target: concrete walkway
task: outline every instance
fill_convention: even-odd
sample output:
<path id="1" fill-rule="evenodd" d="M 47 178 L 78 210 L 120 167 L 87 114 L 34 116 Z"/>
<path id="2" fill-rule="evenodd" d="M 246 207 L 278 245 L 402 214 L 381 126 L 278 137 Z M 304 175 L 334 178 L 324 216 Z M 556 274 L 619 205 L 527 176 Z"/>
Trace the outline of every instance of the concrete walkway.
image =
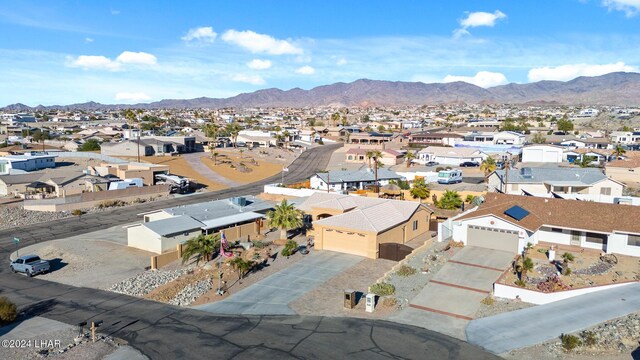
<path id="1" fill-rule="evenodd" d="M 202 162 L 201 157 L 208 155 L 204 152 L 197 152 L 195 153 L 189 153 L 181 155 L 192 168 L 195 171 L 212 181 L 229 187 L 234 187 L 242 184 L 240 184 L 225 177 L 221 175 L 210 169 L 207 165 Z"/>
<path id="2" fill-rule="evenodd" d="M 358 256 L 326 251 L 312 251 L 306 258 L 240 291 L 221 301 L 194 307 L 197 309 L 219 314 L 270 315 L 295 315 L 294 311 L 287 305 L 305 293 L 315 288 L 344 270 L 360 262 L 363 258 Z"/>
<path id="3" fill-rule="evenodd" d="M 493 284 L 514 258 L 513 253 L 470 246 L 462 249 L 452 257 L 430 281 L 421 292 L 412 299 L 408 308 L 391 318 L 395 321 L 422 327 L 440 332 L 464 340 L 466 336 L 464 331 L 469 321 L 473 319 L 483 299 L 489 295 L 493 288 Z"/>
<path id="4" fill-rule="evenodd" d="M 467 338 L 470 343 L 478 345 L 496 354 L 500 354 L 511 350 L 534 345 L 559 337 L 564 333 L 571 333 L 591 327 L 606 321 L 640 311 L 640 282 L 616 288 L 592 293 L 552 303 L 497 315 L 471 321 L 466 330 Z"/>

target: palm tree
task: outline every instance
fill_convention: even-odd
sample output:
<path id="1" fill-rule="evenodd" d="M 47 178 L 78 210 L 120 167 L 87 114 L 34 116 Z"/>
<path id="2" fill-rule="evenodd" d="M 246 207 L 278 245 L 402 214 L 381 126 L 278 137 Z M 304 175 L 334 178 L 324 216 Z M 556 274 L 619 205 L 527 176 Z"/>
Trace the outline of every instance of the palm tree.
<path id="1" fill-rule="evenodd" d="M 341 118 L 340 114 L 337 112 L 331 115 L 331 119 L 333 123 L 334 128 L 335 127 L 337 123 Z"/>
<path id="2" fill-rule="evenodd" d="M 490 156 L 483 160 L 480 166 L 480 169 L 484 171 L 485 178 L 485 182 L 487 182 L 488 176 L 489 175 L 496 170 L 497 166 L 495 159 Z"/>
<path id="3" fill-rule="evenodd" d="M 226 130 L 233 139 L 234 147 L 235 148 L 237 148 L 237 138 L 240 130 L 240 126 L 238 124 L 234 123 L 227 125 Z"/>
<path id="4" fill-rule="evenodd" d="M 591 163 L 595 160 L 595 158 L 590 156 L 582 156 L 580 160 L 575 163 L 580 166 L 578 167 L 584 168 L 591 167 Z"/>
<path id="5" fill-rule="evenodd" d="M 437 207 L 444 209 L 454 210 L 460 208 L 463 202 L 459 194 L 455 191 L 446 190 L 445 192 L 437 203 Z"/>
<path id="6" fill-rule="evenodd" d="M 217 158 L 219 155 L 219 153 L 217 152 L 213 152 L 212 155 L 214 161 L 214 165 L 218 164 L 217 163 Z"/>
<path id="7" fill-rule="evenodd" d="M 285 130 L 282 134 L 284 142 L 285 142 L 285 148 L 289 148 L 288 143 L 289 145 L 289 140 L 290 134 L 288 130 Z"/>
<path id="8" fill-rule="evenodd" d="M 239 279 L 243 279 L 245 274 L 254 266 L 254 262 L 249 260 L 245 260 L 242 258 L 238 256 L 234 256 L 234 258 L 229 261 L 229 262 L 238 273 L 238 275 Z"/>
<path id="9" fill-rule="evenodd" d="M 416 178 L 416 179 L 413 184 L 413 186 L 410 190 L 410 194 L 411 194 L 413 198 L 419 198 L 420 203 L 422 203 L 422 200 L 428 198 L 430 195 L 430 190 L 424 179 L 425 178 Z"/>
<path id="10" fill-rule="evenodd" d="M 618 160 L 622 155 L 626 153 L 626 151 L 620 144 L 616 144 L 615 148 L 614 149 L 614 153 L 616 157 L 616 160 Z"/>
<path id="11" fill-rule="evenodd" d="M 368 161 L 368 167 L 371 168 L 372 168 L 372 161 L 371 161 L 374 156 L 374 151 L 372 150 L 368 150 L 365 154 Z"/>
<path id="12" fill-rule="evenodd" d="M 275 206 L 274 210 L 267 212 L 267 217 L 271 225 L 280 228 L 281 232 L 281 239 L 287 239 L 287 230 L 299 228 L 303 225 L 302 212 L 294 207 L 293 205 L 288 203 L 287 200 L 283 200 L 280 204 Z"/>
<path id="13" fill-rule="evenodd" d="M 212 122 L 205 125 L 203 129 L 205 134 L 205 136 L 209 137 L 214 149 L 217 142 L 217 136 L 218 132 L 220 129 L 220 125 L 217 124 L 213 122 L 213 118 L 212 120 L 211 118 Z"/>
<path id="14" fill-rule="evenodd" d="M 406 161 L 406 166 L 408 169 L 411 165 L 412 160 L 416 158 L 415 153 L 411 152 L 412 151 L 407 151 L 404 156 L 404 157 Z"/>
<path id="15" fill-rule="evenodd" d="M 196 266 L 202 259 L 206 262 L 210 261 L 214 252 L 219 250 L 220 242 L 220 235 L 206 235 L 202 234 L 188 240 L 183 244 L 182 263 L 185 263 L 194 256 L 196 257 Z"/>

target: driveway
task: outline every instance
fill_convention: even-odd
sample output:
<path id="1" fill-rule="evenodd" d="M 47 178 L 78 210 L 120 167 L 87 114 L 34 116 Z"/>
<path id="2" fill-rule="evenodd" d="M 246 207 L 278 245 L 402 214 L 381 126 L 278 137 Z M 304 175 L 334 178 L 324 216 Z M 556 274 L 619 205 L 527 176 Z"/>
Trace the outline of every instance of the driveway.
<path id="1" fill-rule="evenodd" d="M 560 337 L 564 333 L 570 333 L 591 327 L 606 321 L 640 311 L 640 282 L 608 290 L 596 292 L 547 304 L 470 321 L 466 331 L 469 342 L 480 346 L 496 354 L 507 352 L 514 349 L 530 346 Z M 525 326 L 515 324 L 527 324 Z"/>
<path id="2" fill-rule="evenodd" d="M 409 306 L 393 318 L 396 321 L 436 330 L 461 339 L 466 339 L 464 330 L 470 320 L 472 320 L 480 305 L 481 301 L 491 293 L 494 283 L 505 269 L 510 265 L 515 255 L 509 252 L 500 251 L 470 246 L 462 249 L 450 259 L 415 298 L 411 299 Z"/>
<path id="3" fill-rule="evenodd" d="M 287 305 L 307 292 L 316 288 L 326 281 L 363 260 L 362 257 L 328 251 L 312 251 L 306 258 L 236 293 L 221 301 L 198 306 L 194 308 L 201 310 L 219 314 L 268 315 L 293 315 L 296 313 Z"/>

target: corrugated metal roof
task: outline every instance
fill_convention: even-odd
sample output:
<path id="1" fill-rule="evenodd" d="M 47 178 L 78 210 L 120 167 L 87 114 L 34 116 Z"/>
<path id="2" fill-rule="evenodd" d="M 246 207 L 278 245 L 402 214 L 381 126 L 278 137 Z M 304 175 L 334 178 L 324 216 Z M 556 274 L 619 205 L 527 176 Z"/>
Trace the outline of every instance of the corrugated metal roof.
<path id="1" fill-rule="evenodd" d="M 177 216 L 182 215 L 188 215 L 199 221 L 203 221 L 215 219 L 232 215 L 245 212 L 259 212 L 272 209 L 274 205 L 271 201 L 262 200 L 252 196 L 243 196 L 246 200 L 246 205 L 242 206 L 233 203 L 231 199 L 218 200 L 176 207 L 163 209 L 163 211 L 171 215 Z"/>
<path id="2" fill-rule="evenodd" d="M 202 221 L 203 225 L 204 223 L 203 229 L 212 229 L 226 226 L 236 224 L 242 222 L 259 218 L 264 217 L 264 215 L 259 213 L 251 212 L 244 212 L 246 213 L 241 213 L 209 220 Z"/>
<path id="3" fill-rule="evenodd" d="M 204 224 L 198 221 L 191 217 L 186 215 L 184 216 L 179 216 L 145 223 L 141 224 L 152 231 L 161 236 L 165 236 L 179 233 L 201 228 Z"/>

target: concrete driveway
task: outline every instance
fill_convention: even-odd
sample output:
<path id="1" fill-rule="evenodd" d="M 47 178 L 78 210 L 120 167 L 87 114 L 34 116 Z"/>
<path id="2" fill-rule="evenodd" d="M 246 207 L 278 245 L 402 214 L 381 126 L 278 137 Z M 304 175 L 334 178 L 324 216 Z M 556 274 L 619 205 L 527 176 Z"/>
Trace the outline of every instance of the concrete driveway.
<path id="1" fill-rule="evenodd" d="M 326 281 L 361 261 L 362 257 L 328 251 L 312 251 L 306 258 L 236 293 L 221 301 L 198 306 L 194 308 L 204 311 L 221 314 L 266 315 L 293 315 L 296 313 L 287 305 L 305 293 L 314 289 Z"/>
<path id="2" fill-rule="evenodd" d="M 415 298 L 411 299 L 409 307 L 394 317 L 394 320 L 439 331 L 452 336 L 462 339 L 466 338 L 464 330 L 470 320 L 472 320 L 480 305 L 480 301 L 489 295 L 493 288 L 493 284 L 514 259 L 515 254 L 508 252 L 469 246 L 462 249 L 450 259 Z"/>
<path id="3" fill-rule="evenodd" d="M 466 331 L 469 342 L 480 346 L 494 353 L 499 354 L 515 349 L 530 346 L 556 338 L 565 333 L 570 333 L 591 327 L 606 321 L 640 311 L 640 282 L 615 288 L 583 295 L 572 298 L 534 307 L 483 318 L 471 321 Z M 527 324 L 524 326 L 517 326 L 513 324 Z"/>

